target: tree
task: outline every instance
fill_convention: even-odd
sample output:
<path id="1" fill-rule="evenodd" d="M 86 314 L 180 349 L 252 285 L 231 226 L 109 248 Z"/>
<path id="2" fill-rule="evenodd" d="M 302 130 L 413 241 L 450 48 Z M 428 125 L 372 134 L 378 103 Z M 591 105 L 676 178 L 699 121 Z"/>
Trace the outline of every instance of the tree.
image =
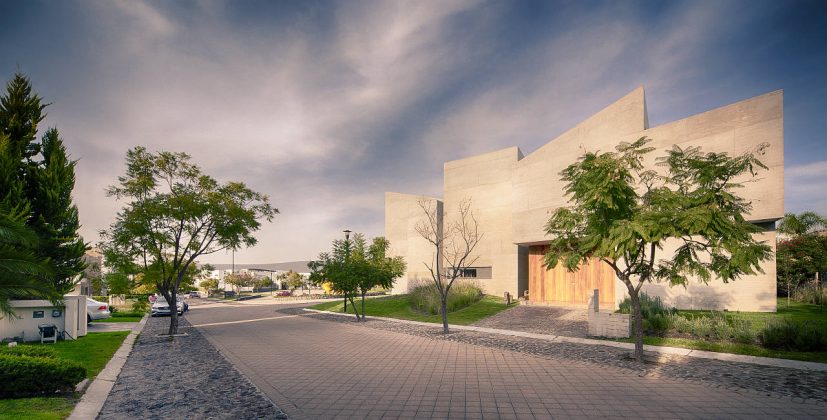
<path id="1" fill-rule="evenodd" d="M 291 291 L 291 292 L 296 290 L 304 285 L 304 280 L 302 276 L 298 273 L 290 269 L 286 274 L 285 279 L 287 285 Z"/>
<path id="2" fill-rule="evenodd" d="M 358 243 L 360 239 L 364 241 L 360 234 L 355 234 L 353 241 L 349 237 L 345 240 L 333 240 L 331 252 L 321 252 L 317 260 L 308 263 L 311 273 L 310 280 L 316 284 L 329 282 L 333 292 L 342 294 L 345 303 L 344 310 L 347 311 L 347 301 L 351 302 L 357 321 L 362 319 L 353 302 L 353 298 L 358 286 L 358 274 L 351 259 L 352 255 L 353 242 Z"/>
<path id="3" fill-rule="evenodd" d="M 32 251 L 42 259 L 47 260 L 53 274 L 48 279 L 59 294 L 65 294 L 73 289 L 76 276 L 82 272 L 85 266 L 82 258 L 87 246 L 77 232 L 79 225 L 77 208 L 73 205 L 71 195 L 75 181 L 74 169 L 77 162 L 70 159 L 57 130 L 53 128 L 46 131 L 40 142 L 36 141 L 38 126 L 45 116 L 46 103 L 33 90 L 30 80 L 18 72 L 6 86 L 6 92 L 0 99 L 0 188 L 0 203 L 12 211 L 20 210 L 28 214 L 26 222 L 38 235 L 37 248 Z"/>
<path id="4" fill-rule="evenodd" d="M 130 278 L 131 276 L 123 273 L 115 272 L 111 272 L 104 275 L 103 280 L 106 285 L 109 294 L 116 295 L 124 295 L 131 294 L 135 286 L 134 281 Z"/>
<path id="5" fill-rule="evenodd" d="M 796 237 L 816 232 L 827 228 L 827 219 L 812 211 L 807 211 L 797 215 L 793 213 L 786 213 L 784 217 L 780 222 L 777 230 L 792 237 Z"/>
<path id="6" fill-rule="evenodd" d="M 253 275 L 247 272 L 240 273 L 234 273 L 226 275 L 224 279 L 225 283 L 232 285 L 236 289 L 236 293 L 240 295 L 240 289 L 243 287 L 252 287 L 255 285 L 256 279 Z"/>
<path id="7" fill-rule="evenodd" d="M 126 202 L 125 207 L 119 212 L 114 223 L 101 235 L 108 243 L 127 259 L 140 266 L 144 272 L 154 268 L 160 274 L 152 281 L 171 307 L 176 307 L 178 290 L 190 267 L 201 256 L 224 250 L 256 245 L 257 241 L 252 234 L 260 228 L 259 219 L 271 220 L 279 211 L 270 205 L 268 197 L 252 190 L 242 183 L 237 182 L 219 183 L 190 161 L 189 155 L 182 153 L 163 152 L 150 153 L 143 146 L 128 150 L 126 157 L 126 173 L 118 178 L 118 184 L 108 188 L 107 195 Z M 177 312 L 171 311 L 169 334 L 174 335 L 178 330 Z"/>
<path id="8" fill-rule="evenodd" d="M 381 287 L 387 289 L 392 287 L 395 279 L 403 275 L 406 268 L 406 264 L 403 257 L 399 256 L 395 257 L 388 257 L 387 252 L 390 246 L 390 242 L 384 237 L 375 237 L 368 248 L 363 260 L 362 272 L 358 280 L 358 288 L 361 294 L 361 305 L 362 319 L 365 320 L 365 297 L 367 292 L 376 287 Z"/>
<path id="9" fill-rule="evenodd" d="M 474 264 L 479 257 L 472 254 L 484 235 L 479 230 L 478 222 L 471 209 L 471 199 L 460 201 L 456 215 L 446 221 L 446 216 L 433 201 L 421 199 L 417 202 L 425 215 L 425 219 L 417 223 L 415 229 L 433 248 L 434 252 L 432 261 L 424 263 L 440 296 L 443 331 L 446 335 L 449 331 L 447 312 L 447 299 L 453 285 L 466 269 Z"/>
<path id="10" fill-rule="evenodd" d="M 61 295 L 70 292 L 74 287 L 74 277 L 84 271 L 85 265 L 83 258 L 87 245 L 77 233 L 80 226 L 77 207 L 73 204 L 71 195 L 75 184 L 74 169 L 77 161 L 69 160 L 65 147 L 56 129 L 52 128 L 43 137 L 41 143 L 42 162 L 28 165 L 27 179 L 29 183 L 27 194 L 30 199 L 32 214 L 30 223 L 40 238 L 40 245 L 36 253 L 51 260 L 53 266 L 55 287 Z"/>
<path id="11" fill-rule="evenodd" d="M 38 239 L 36 234 L 25 225 L 26 213 L 21 211 L 13 212 L 6 209 L 0 204 L 0 318 L 16 316 L 9 300 L 21 298 L 26 299 L 47 299 L 58 305 L 63 297 L 54 288 L 52 283 L 41 279 L 47 279 L 52 275 L 51 268 L 45 260 L 35 254 L 31 250 L 36 247 Z"/>
<path id="12" fill-rule="evenodd" d="M 761 271 L 760 262 L 771 258 L 771 248 L 753 237 L 761 229 L 744 218 L 751 208 L 751 203 L 733 193 L 751 176 L 755 176 L 757 168 L 766 168 L 758 159 L 767 146 L 763 145 L 752 152 L 733 157 L 725 153 L 702 153 L 698 147 L 681 148 L 675 145 L 664 157 L 657 158 L 659 165 L 666 168 L 665 176 L 643 168 L 642 158 L 654 149 L 646 145 L 651 141 L 643 137 L 632 143 L 622 143 L 616 147 L 617 152 L 586 153 L 560 173 L 572 206 L 556 209 L 544 230 L 552 239 L 544 261 L 550 269 L 561 263 L 572 272 L 591 258 L 599 259 L 613 268 L 615 274 L 627 287 L 634 315 L 635 358 L 641 362 L 643 354 L 642 340 L 643 336 L 639 292 L 644 283 L 654 281 L 686 286 L 692 277 L 706 283 L 714 276 L 726 282 Z M 657 259 L 657 253 L 667 242 L 678 246 L 668 259 Z"/>
<path id="13" fill-rule="evenodd" d="M 198 285 L 205 290 L 209 297 L 214 291 L 218 289 L 219 285 L 218 279 L 209 278 L 209 279 L 202 280 Z"/>
<path id="14" fill-rule="evenodd" d="M 260 291 L 273 285 L 273 282 L 271 278 L 267 276 L 262 276 L 256 281 L 255 286 Z"/>

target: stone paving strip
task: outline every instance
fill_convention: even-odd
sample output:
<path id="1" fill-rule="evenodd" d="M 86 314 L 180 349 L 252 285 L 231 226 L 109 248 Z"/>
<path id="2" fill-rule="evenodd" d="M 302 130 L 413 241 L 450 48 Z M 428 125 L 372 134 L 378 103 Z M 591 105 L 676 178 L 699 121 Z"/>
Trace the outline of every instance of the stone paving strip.
<path id="1" fill-rule="evenodd" d="M 780 398 L 789 398 L 795 401 L 827 405 L 827 365 L 817 363 L 736 355 L 657 346 L 645 346 L 648 362 L 641 365 L 629 357 L 634 344 L 591 339 L 547 335 L 525 332 L 466 326 L 451 326 L 452 332 L 446 336 L 442 332 L 442 325 L 388 318 L 367 316 L 369 322 L 357 324 L 367 327 L 425 337 L 509 350 L 540 357 L 578 363 L 607 365 L 635 372 L 640 376 L 659 377 L 701 382 L 709 385 Z M 316 319 L 356 324 L 352 315 L 309 309 L 291 308 L 278 311 L 286 314 L 309 313 Z"/>
<path id="2" fill-rule="evenodd" d="M 71 420 L 91 419 L 96 417 L 105 403 L 106 399 L 132 350 L 134 342 L 144 327 L 147 321 L 146 315 L 142 320 L 134 325 L 130 333 L 125 339 L 101 372 L 96 377 L 92 383 L 87 387 L 84 394 L 81 399 L 75 407 L 69 418 Z"/>
<path id="3" fill-rule="evenodd" d="M 172 340 L 167 336 L 158 336 L 165 333 L 169 324 L 169 318 L 149 318 L 143 332 L 138 338 L 97 419 L 183 419 L 187 418 L 208 419 L 288 419 L 286 415 L 250 382 L 233 367 L 197 329 L 191 327 L 185 316 L 179 319 L 179 329 L 187 333 Z M 95 416 L 81 417 L 88 419 Z"/>

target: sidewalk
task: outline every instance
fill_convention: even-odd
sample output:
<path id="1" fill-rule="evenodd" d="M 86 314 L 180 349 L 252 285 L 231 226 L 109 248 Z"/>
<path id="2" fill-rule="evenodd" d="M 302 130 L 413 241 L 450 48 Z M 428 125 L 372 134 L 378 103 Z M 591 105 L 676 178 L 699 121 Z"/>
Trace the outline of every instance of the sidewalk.
<path id="1" fill-rule="evenodd" d="M 827 372 L 827 364 L 811 362 L 732 354 L 663 346 L 644 345 L 644 351 L 661 354 L 716 360 L 741 363 L 818 372 Z M 596 339 L 542 334 L 500 329 L 458 325 L 450 325 L 450 329 L 527 338 L 542 340 L 551 342 L 580 344 L 604 346 L 633 350 L 635 344 Z M 367 316 L 367 319 L 372 319 L 426 327 L 442 328 L 442 324 L 437 324 L 383 317 Z M 344 316 L 353 316 L 348 314 L 304 308 L 304 311 Z"/>

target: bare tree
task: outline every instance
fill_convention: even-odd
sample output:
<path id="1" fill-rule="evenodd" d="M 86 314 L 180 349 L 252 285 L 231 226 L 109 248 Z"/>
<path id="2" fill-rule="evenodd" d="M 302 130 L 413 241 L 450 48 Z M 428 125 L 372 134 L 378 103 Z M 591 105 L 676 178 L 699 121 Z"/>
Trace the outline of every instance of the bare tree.
<path id="1" fill-rule="evenodd" d="M 465 199 L 459 203 L 458 214 L 452 218 L 447 218 L 433 201 L 422 198 L 417 202 L 427 218 L 418 222 L 415 228 L 418 233 L 433 246 L 435 252 L 432 261 L 424 262 L 440 295 L 443 326 L 443 331 L 446 335 L 449 331 L 447 313 L 447 298 L 456 279 L 462 276 L 467 268 L 473 265 L 480 256 L 471 256 L 483 235 L 479 231 L 478 221 L 471 210 L 471 199 Z"/>

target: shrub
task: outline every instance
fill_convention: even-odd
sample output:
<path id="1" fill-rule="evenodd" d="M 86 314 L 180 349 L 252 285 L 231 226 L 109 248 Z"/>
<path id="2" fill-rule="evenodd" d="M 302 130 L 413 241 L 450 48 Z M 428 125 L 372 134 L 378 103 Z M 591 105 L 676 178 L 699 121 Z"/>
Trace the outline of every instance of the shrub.
<path id="1" fill-rule="evenodd" d="M 147 299 L 136 299 L 131 308 L 132 312 L 135 312 L 143 314 L 149 309 L 149 303 Z"/>
<path id="2" fill-rule="evenodd" d="M 35 345 L 19 345 L 14 347 L 0 347 L 0 355 L 11 355 L 35 357 L 56 358 L 56 354 L 54 350 L 48 347 Z"/>
<path id="3" fill-rule="evenodd" d="M 796 287 L 791 294 L 791 298 L 796 301 L 813 304 L 820 305 L 827 303 L 827 289 L 814 284 L 807 284 Z"/>
<path id="4" fill-rule="evenodd" d="M 0 397 L 7 397 L 33 395 L 63 391 L 69 391 L 74 389 L 75 385 L 86 377 L 86 368 L 74 362 L 57 358 L 35 357 L 7 354 L 0 354 Z"/>
<path id="5" fill-rule="evenodd" d="M 782 321 L 771 323 L 764 328 L 759 335 L 759 339 L 763 347 L 781 350 L 801 351 L 805 352 L 812 351 L 819 351 L 827 348 L 827 337 L 824 332 L 812 323 L 808 322 L 801 323 L 792 321 L 787 318 Z"/>
<path id="6" fill-rule="evenodd" d="M 667 315 L 659 314 L 655 314 L 644 320 L 644 329 L 657 334 L 662 334 L 669 330 L 671 326 L 671 317 Z"/>
<path id="7" fill-rule="evenodd" d="M 474 281 L 457 281 L 454 284 L 449 292 L 446 305 L 448 313 L 464 308 L 473 304 L 482 299 L 483 295 L 482 289 Z M 441 300 L 439 292 L 435 285 L 431 283 L 422 283 L 414 287 L 409 294 L 413 308 L 433 315 L 440 314 Z"/>
<path id="8" fill-rule="evenodd" d="M 656 297 L 652 298 L 642 291 L 639 296 L 641 307 L 641 313 L 644 319 L 648 319 L 654 315 L 668 315 L 676 312 L 675 308 L 667 308 L 660 297 Z M 631 314 L 631 299 L 627 297 L 622 301 L 620 302 L 618 312 L 627 314 Z"/>
<path id="9" fill-rule="evenodd" d="M 732 319 L 732 317 L 723 312 L 712 311 L 707 315 L 677 314 L 670 316 L 670 323 L 677 332 L 685 334 L 689 334 L 699 338 L 726 341 L 732 340 L 741 343 L 752 343 L 756 340 L 749 321 Z"/>

